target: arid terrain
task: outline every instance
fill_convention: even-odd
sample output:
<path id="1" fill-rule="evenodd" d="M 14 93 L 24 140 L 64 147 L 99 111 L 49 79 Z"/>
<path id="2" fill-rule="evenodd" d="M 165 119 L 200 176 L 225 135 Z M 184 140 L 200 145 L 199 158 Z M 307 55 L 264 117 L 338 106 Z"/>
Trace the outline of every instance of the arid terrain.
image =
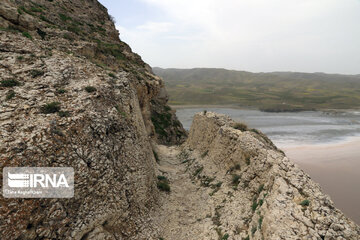
<path id="1" fill-rule="evenodd" d="M 186 132 L 169 105 L 164 81 L 153 73 L 151 68 L 120 39 L 113 20 L 105 7 L 95 0 L 72 1 L 68 0 L 49 1 L 45 0 L 1 0 L 0 5 L 0 167 L 73 167 L 75 174 L 75 193 L 73 198 L 0 198 L 0 239 L 108 239 L 164 239 L 168 240 L 193 239 L 320 239 L 359 239 L 360 227 L 342 213 L 314 181 L 295 164 L 261 132 L 234 121 L 227 116 L 210 112 L 203 112 L 196 115 L 190 131 Z"/>

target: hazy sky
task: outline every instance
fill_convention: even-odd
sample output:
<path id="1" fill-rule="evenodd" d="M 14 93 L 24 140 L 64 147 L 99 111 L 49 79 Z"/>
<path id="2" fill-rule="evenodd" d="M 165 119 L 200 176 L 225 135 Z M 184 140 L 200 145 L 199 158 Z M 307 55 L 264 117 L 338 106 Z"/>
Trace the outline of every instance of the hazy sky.
<path id="1" fill-rule="evenodd" d="M 116 18 L 116 25 L 120 32 L 120 38 L 131 46 L 133 50 L 142 56 L 143 60 L 152 66 L 182 68 L 205 67 L 217 67 L 258 72 L 265 71 L 294 71 L 360 74 L 360 0 L 100 0 L 108 9 L 110 14 Z"/>

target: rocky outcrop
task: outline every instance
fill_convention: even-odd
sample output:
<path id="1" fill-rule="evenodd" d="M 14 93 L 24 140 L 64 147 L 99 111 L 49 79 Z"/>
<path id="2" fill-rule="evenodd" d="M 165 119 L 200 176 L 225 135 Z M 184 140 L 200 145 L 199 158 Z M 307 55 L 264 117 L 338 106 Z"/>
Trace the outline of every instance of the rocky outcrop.
<path id="1" fill-rule="evenodd" d="M 322 193 L 319 185 L 311 180 L 309 176 L 293 163 L 266 138 L 258 131 L 245 129 L 241 130 L 235 129 L 236 124 L 226 116 L 209 112 L 196 114 L 183 150 L 188 153 L 190 176 L 194 176 L 198 186 L 212 187 L 212 183 L 223 182 L 216 192 L 209 188 L 209 192 L 212 197 L 204 202 L 210 204 L 217 224 L 213 229 L 221 233 L 220 240 L 224 235 L 230 239 L 345 239 L 359 239 L 360 233 L 360 228 L 335 207 L 329 196 Z"/>
<path id="2" fill-rule="evenodd" d="M 153 74 L 150 66 L 143 62 L 140 56 L 132 52 L 127 44 L 119 40 L 119 33 L 115 28 L 113 18 L 107 14 L 107 9 L 95 0 L 77 1 L 64 0 L 56 1 L 39 0 L 35 1 L 19 0 L 15 1 L 5 0 L 0 2 L 0 26 L 2 34 L 22 36 L 37 43 L 38 47 L 46 50 L 47 55 L 51 54 L 54 49 L 61 51 L 70 55 L 86 57 L 87 60 L 104 69 L 111 75 L 119 71 L 127 71 L 129 82 L 136 91 L 141 110 L 148 135 L 154 138 L 157 142 L 165 144 L 174 144 L 183 142 L 186 136 L 185 131 L 173 113 L 166 104 L 168 99 L 163 80 Z M 6 46 L 2 44 L 2 49 L 6 52 Z"/>
<path id="3" fill-rule="evenodd" d="M 73 167 L 75 171 L 75 197 L 70 199 L 10 199 L 0 198 L 0 239 L 148 239 L 149 232 L 153 232 L 147 213 L 156 205 L 158 194 L 155 175 L 155 160 L 152 149 L 153 142 L 172 144 L 182 142 L 186 133 L 166 103 L 167 99 L 163 81 L 152 73 L 150 67 L 124 43 L 120 41 L 113 22 L 106 9 L 95 0 L 75 1 L 66 0 L 52 1 L 39 0 L 29 1 L 13 1 L 5 0 L 0 2 L 0 98 L 0 168 L 8 166 L 62 166 Z M 167 124 L 157 125 L 152 122 L 153 113 L 169 116 Z M 178 136 L 163 137 L 158 134 L 159 130 L 170 133 L 179 132 Z"/>

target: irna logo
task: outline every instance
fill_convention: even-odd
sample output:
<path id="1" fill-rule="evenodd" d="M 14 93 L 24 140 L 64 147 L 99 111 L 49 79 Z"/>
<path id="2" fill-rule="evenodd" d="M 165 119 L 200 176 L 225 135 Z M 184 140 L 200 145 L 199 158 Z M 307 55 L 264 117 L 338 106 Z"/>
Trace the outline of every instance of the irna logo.
<path id="1" fill-rule="evenodd" d="M 3 170 L 3 196 L 7 198 L 71 198 L 74 194 L 74 172 L 73 168 L 69 167 L 5 167 Z"/>
<path id="2" fill-rule="evenodd" d="M 60 187 L 69 187 L 66 178 L 64 174 L 60 174 L 58 177 L 57 174 L 11 174 L 9 171 L 8 176 L 8 186 L 11 187 L 17 188 L 22 187 L 26 187 L 35 188 L 40 186 L 41 187 L 49 187 L 49 186 L 57 188 Z"/>

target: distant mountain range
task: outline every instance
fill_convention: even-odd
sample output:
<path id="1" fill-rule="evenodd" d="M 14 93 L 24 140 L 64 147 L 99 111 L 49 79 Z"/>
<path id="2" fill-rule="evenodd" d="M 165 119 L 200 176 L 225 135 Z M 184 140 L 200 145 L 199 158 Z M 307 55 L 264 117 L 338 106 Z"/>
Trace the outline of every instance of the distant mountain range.
<path id="1" fill-rule="evenodd" d="M 360 75 L 348 75 L 317 73 L 283 72 L 259 73 L 212 68 L 176 69 L 165 69 L 154 67 L 153 72 L 163 78 L 166 84 L 167 90 L 170 96 L 170 104 L 175 105 L 237 105 L 247 107 L 255 107 L 265 111 L 293 111 L 331 109 L 349 109 L 360 108 Z"/>

